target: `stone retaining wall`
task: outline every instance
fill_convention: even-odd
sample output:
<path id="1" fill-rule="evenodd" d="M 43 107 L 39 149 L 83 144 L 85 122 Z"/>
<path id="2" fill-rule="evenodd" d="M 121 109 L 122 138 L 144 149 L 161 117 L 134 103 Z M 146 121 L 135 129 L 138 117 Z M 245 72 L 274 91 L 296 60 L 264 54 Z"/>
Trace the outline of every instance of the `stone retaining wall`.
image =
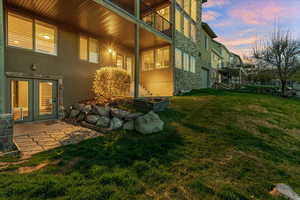
<path id="1" fill-rule="evenodd" d="M 14 149 L 13 136 L 13 130 L 14 122 L 12 114 L 0 114 L 0 151 L 6 152 Z"/>

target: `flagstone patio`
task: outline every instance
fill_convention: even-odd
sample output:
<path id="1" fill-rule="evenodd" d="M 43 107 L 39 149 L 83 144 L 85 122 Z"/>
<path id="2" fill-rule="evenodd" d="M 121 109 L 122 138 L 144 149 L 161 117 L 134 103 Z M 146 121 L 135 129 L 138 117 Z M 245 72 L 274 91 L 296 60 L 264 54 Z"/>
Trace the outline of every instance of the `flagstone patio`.
<path id="1" fill-rule="evenodd" d="M 99 136 L 103 136 L 103 134 L 96 132 L 92 130 L 70 124 L 60 121 L 47 121 L 45 122 L 40 122 L 20 124 L 16 124 L 14 130 L 14 141 L 18 149 L 24 157 L 28 157 L 40 152 L 52 149 L 58 147 L 70 144 L 76 144 L 84 140 L 97 137 Z"/>

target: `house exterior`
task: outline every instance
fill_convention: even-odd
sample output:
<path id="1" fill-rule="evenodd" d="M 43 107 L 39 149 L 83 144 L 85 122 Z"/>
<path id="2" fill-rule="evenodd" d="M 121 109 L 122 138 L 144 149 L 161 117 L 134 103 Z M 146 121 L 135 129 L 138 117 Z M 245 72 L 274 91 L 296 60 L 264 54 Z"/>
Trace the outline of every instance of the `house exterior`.
<path id="1" fill-rule="evenodd" d="M 0 132 L 5 129 L 5 134 L 0 136 L 1 144 L 5 141 L 10 141 L 11 123 L 63 118 L 64 108 L 77 102 L 89 99 L 93 97 L 91 89 L 95 71 L 102 67 L 116 67 L 127 71 L 132 76 L 132 96 L 136 97 L 145 96 L 171 96 L 180 92 L 210 86 L 209 80 L 211 64 L 211 36 L 213 32 L 201 19 L 202 5 L 208 0 L 68 0 L 68 2 L 61 0 L 0 0 Z"/>
<path id="2" fill-rule="evenodd" d="M 243 66 L 243 62 L 240 56 L 232 52 L 230 52 L 226 46 L 214 40 L 213 39 L 212 59 L 211 57 L 213 69 L 214 67 L 218 72 L 216 76 L 215 83 L 237 84 L 241 84 L 243 83 L 246 72 Z"/>

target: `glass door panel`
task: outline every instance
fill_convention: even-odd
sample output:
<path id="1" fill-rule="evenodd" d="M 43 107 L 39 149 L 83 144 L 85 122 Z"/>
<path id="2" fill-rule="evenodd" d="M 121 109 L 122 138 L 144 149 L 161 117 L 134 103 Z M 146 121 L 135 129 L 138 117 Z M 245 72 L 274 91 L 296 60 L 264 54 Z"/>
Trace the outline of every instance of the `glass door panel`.
<path id="1" fill-rule="evenodd" d="M 14 120 L 19 121 L 21 121 L 28 120 L 30 116 L 30 101 L 29 97 L 30 85 L 28 80 L 11 80 L 11 105 L 12 111 L 14 118 Z"/>
<path id="2" fill-rule="evenodd" d="M 56 81 L 46 80 L 36 80 L 34 86 L 35 84 L 35 92 L 36 96 L 35 99 L 37 103 L 36 105 L 35 103 L 35 110 L 36 110 L 35 114 L 35 118 L 38 119 L 47 119 L 56 118 L 57 113 L 56 111 L 57 107 L 56 103 L 57 99 L 57 83 Z"/>
<path id="3" fill-rule="evenodd" d="M 51 115 L 53 112 L 53 83 L 51 82 L 40 82 L 39 85 L 39 115 Z"/>

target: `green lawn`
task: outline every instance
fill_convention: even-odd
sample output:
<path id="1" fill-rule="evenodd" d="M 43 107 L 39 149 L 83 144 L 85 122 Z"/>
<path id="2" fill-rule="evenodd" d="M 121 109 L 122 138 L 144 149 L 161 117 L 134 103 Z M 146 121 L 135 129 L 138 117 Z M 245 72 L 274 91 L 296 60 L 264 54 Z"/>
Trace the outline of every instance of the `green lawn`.
<path id="1" fill-rule="evenodd" d="M 203 200 L 269 200 L 274 199 L 269 194 L 276 183 L 287 183 L 300 194 L 300 101 L 284 99 L 277 97 L 261 95 L 209 90 L 199 90 L 185 96 L 173 97 L 171 107 L 160 116 L 167 122 L 166 130 L 162 133 L 149 136 L 142 136 L 136 133 L 126 132 L 118 132 L 99 138 L 86 141 L 78 145 L 72 145 L 37 155 L 24 164 L 13 165 L 0 173 L 0 199 L 6 200 L 15 199 L 26 200 L 45 199 L 100 200 L 104 199 L 115 200 L 148 200 L 152 199 L 159 200 Z M 47 167 L 29 174 L 18 174 L 14 171 L 21 166 L 33 166 L 46 161 L 50 163 Z"/>

